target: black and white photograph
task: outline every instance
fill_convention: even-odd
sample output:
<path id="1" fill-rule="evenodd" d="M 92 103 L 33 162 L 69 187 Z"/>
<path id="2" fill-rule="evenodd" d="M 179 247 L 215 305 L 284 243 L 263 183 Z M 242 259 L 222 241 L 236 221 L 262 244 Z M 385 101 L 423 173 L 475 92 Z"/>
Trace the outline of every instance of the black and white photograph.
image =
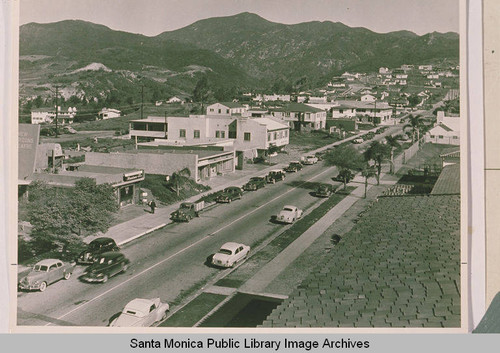
<path id="1" fill-rule="evenodd" d="M 463 41 L 461 0 L 274 0 L 270 1 L 206 0 L 20 0 L 19 26 L 18 164 L 17 233 L 9 236 L 16 244 L 10 263 L 15 265 L 12 332 L 62 332 L 68 327 L 94 328 L 104 332 L 135 332 L 137 327 L 148 327 L 155 333 L 175 328 L 316 329 L 385 329 L 400 332 L 467 332 L 468 310 L 466 271 L 468 256 L 464 227 L 467 114 L 463 107 Z"/>

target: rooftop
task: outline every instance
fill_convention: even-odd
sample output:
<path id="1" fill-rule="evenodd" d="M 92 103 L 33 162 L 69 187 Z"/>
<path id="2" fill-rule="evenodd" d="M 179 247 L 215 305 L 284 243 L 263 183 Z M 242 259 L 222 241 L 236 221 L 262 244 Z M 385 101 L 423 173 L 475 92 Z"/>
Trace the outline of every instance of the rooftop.
<path id="1" fill-rule="evenodd" d="M 288 104 L 284 105 L 286 106 L 272 109 L 275 111 L 296 112 L 311 112 L 315 113 L 318 112 L 322 112 L 323 110 L 309 106 L 305 104 L 301 103 L 292 103 Z"/>
<path id="2" fill-rule="evenodd" d="M 432 190 L 431 195 L 437 195 L 448 194 L 446 195 L 460 194 L 460 164 L 452 164 L 444 167 L 441 173 Z"/>
<path id="3" fill-rule="evenodd" d="M 340 241 L 286 300 L 281 303 L 267 318 L 261 326 L 268 327 L 460 327 L 460 195 L 424 196 L 382 197 L 366 211 L 351 231 L 344 235 Z"/>

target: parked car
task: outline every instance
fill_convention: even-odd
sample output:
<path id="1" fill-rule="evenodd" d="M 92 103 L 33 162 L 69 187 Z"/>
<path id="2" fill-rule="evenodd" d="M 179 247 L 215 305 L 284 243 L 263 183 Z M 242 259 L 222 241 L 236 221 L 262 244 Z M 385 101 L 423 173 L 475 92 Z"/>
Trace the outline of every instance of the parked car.
<path id="1" fill-rule="evenodd" d="M 200 201 L 198 202 L 187 202 L 181 203 L 178 209 L 171 214 L 171 220 L 178 222 L 188 222 L 195 217 L 198 217 L 200 212 L 204 209 L 204 201 Z"/>
<path id="2" fill-rule="evenodd" d="M 82 251 L 79 255 L 77 259 L 77 264 L 92 264 L 97 257 L 101 254 L 105 252 L 114 251 L 119 251 L 119 248 L 113 239 L 105 237 L 101 237 L 96 239 L 95 239 L 89 243 L 86 250 Z"/>
<path id="3" fill-rule="evenodd" d="M 220 249 L 217 253 L 213 255 L 212 260 L 212 265 L 220 267 L 233 267 L 237 263 L 241 261 L 247 257 L 250 250 L 250 246 L 238 243 L 232 242 L 228 242 L 223 244 Z"/>
<path id="4" fill-rule="evenodd" d="M 287 205 L 283 207 L 283 208 L 278 214 L 276 217 L 276 221 L 283 223 L 292 223 L 296 221 L 298 219 L 302 217 L 303 211 L 298 208 L 294 206 L 288 205 Z"/>
<path id="5" fill-rule="evenodd" d="M 302 162 L 305 165 L 312 165 L 317 163 L 319 159 L 315 156 L 309 155 L 304 158 Z"/>
<path id="6" fill-rule="evenodd" d="M 287 172 L 297 172 L 301 170 L 302 170 L 303 166 L 302 165 L 299 161 L 293 161 L 285 168 L 283 169 Z"/>
<path id="7" fill-rule="evenodd" d="M 84 274 L 81 279 L 87 282 L 100 282 L 105 283 L 109 278 L 127 270 L 130 262 L 122 253 L 116 252 L 108 252 L 101 254 L 99 258 L 91 265 L 86 269 Z"/>
<path id="8" fill-rule="evenodd" d="M 267 184 L 266 179 L 265 177 L 253 177 L 244 185 L 243 189 L 247 191 L 254 191 L 260 188 L 263 188 Z"/>
<path id="9" fill-rule="evenodd" d="M 364 142 L 364 139 L 360 137 L 355 139 L 354 140 L 353 138 L 352 143 L 356 144 L 360 144 Z"/>
<path id="10" fill-rule="evenodd" d="M 334 186 L 329 184 L 322 184 L 318 186 L 315 192 L 315 196 L 320 197 L 330 197 L 334 192 Z"/>
<path id="11" fill-rule="evenodd" d="M 40 261 L 34 265 L 33 269 L 28 274 L 28 275 L 22 278 L 19 283 L 19 289 L 24 290 L 38 290 L 42 292 L 46 290 L 47 286 L 64 278 L 67 280 L 71 277 L 74 269 L 74 264 L 63 263 L 61 260 L 55 259 L 46 259 Z"/>
<path id="12" fill-rule="evenodd" d="M 217 195 L 216 202 L 219 203 L 229 203 L 237 199 L 241 199 L 243 193 L 242 192 L 241 188 L 237 187 L 228 187 L 223 190 L 223 191 L 218 197 Z"/>
<path id="13" fill-rule="evenodd" d="M 267 176 L 267 182 L 269 183 L 273 183 L 273 184 L 277 181 L 285 180 L 285 172 L 281 170 L 273 170 L 269 172 Z"/>
<path id="14" fill-rule="evenodd" d="M 151 326 L 155 323 L 166 319 L 169 308 L 169 304 L 160 302 L 160 298 L 147 299 L 137 298 L 128 303 L 118 317 L 111 322 L 110 326 L 115 327 L 147 327 Z"/>

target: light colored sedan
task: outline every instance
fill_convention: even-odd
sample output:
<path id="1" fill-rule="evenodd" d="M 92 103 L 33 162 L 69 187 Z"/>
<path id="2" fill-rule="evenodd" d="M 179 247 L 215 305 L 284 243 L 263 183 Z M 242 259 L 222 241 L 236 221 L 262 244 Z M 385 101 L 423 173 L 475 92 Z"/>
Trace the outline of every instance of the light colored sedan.
<path id="1" fill-rule="evenodd" d="M 242 244 L 232 242 L 228 242 L 221 246 L 220 250 L 213 256 L 212 261 L 212 265 L 220 267 L 233 267 L 237 263 L 241 261 L 247 257 L 250 250 L 250 246 Z"/>
<path id="2" fill-rule="evenodd" d="M 19 283 L 19 289 L 24 290 L 38 290 L 42 292 L 46 290 L 47 286 L 52 283 L 62 279 L 68 280 L 71 276 L 74 268 L 74 264 L 63 263 L 61 260 L 55 259 L 46 259 L 38 262 L 28 274 L 27 276 L 23 277 Z"/>
<path id="3" fill-rule="evenodd" d="M 312 165 L 317 163 L 318 162 L 318 158 L 315 156 L 310 155 L 303 158 L 302 164 L 307 165 Z"/>
<path id="4" fill-rule="evenodd" d="M 302 216 L 303 211 L 298 208 L 294 206 L 288 205 L 287 205 L 283 207 L 283 208 L 278 214 L 276 217 L 276 221 L 284 223 L 292 223 L 294 222 Z"/>
<path id="5" fill-rule="evenodd" d="M 136 298 L 128 303 L 118 317 L 111 322 L 110 326 L 117 327 L 147 327 L 151 326 L 155 323 L 166 319 L 169 308 L 169 304 L 160 302 L 160 298 L 146 299 Z"/>

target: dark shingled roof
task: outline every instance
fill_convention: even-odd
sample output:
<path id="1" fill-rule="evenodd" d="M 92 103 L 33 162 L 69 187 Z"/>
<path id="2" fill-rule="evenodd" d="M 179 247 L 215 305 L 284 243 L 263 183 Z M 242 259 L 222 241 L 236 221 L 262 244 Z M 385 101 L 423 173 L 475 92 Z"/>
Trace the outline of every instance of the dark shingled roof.
<path id="1" fill-rule="evenodd" d="M 263 323 L 264 327 L 460 327 L 460 197 L 456 195 L 434 196 L 383 197 L 366 212 L 350 232 L 342 236 L 342 240 L 331 251 L 325 261 L 319 264 L 291 295 L 276 308 Z"/>
<path id="2" fill-rule="evenodd" d="M 444 167 L 441 173 L 432 190 L 431 194 L 435 195 L 446 194 L 460 194 L 460 164 L 452 164 Z"/>
<path id="3" fill-rule="evenodd" d="M 312 112 L 314 113 L 319 112 L 323 112 L 323 110 L 301 103 L 290 103 L 280 108 L 271 109 L 275 111 L 296 112 Z"/>

